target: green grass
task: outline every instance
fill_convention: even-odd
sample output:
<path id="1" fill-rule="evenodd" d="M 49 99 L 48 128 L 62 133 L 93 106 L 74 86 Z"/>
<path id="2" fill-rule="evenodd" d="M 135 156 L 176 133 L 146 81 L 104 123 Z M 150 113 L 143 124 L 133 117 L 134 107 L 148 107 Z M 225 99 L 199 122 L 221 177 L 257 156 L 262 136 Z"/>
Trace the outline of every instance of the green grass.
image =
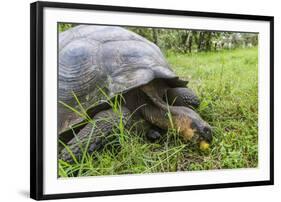
<path id="1" fill-rule="evenodd" d="M 184 55 L 174 54 L 170 54 L 167 58 L 171 66 L 180 77 L 190 80 L 189 86 L 197 93 L 201 100 L 201 104 L 198 110 L 199 114 L 213 127 L 214 133 L 214 138 L 211 147 L 207 152 L 203 152 L 198 149 L 198 145 L 192 142 L 186 144 L 182 141 L 174 130 L 170 130 L 161 140 L 155 143 L 150 143 L 141 133 L 137 134 L 124 129 L 122 125 L 122 140 L 118 148 L 106 147 L 100 152 L 95 152 L 91 155 L 85 155 L 82 160 L 71 164 L 59 160 L 59 176 L 63 177 L 84 176 L 125 174 L 138 173 L 169 172 L 199 170 L 241 168 L 257 167 L 258 163 L 258 52 L 257 48 L 251 48 L 247 49 L 226 50 L 218 52 L 200 53 L 196 53 Z M 120 130 L 114 132 L 117 136 L 120 135 Z"/>

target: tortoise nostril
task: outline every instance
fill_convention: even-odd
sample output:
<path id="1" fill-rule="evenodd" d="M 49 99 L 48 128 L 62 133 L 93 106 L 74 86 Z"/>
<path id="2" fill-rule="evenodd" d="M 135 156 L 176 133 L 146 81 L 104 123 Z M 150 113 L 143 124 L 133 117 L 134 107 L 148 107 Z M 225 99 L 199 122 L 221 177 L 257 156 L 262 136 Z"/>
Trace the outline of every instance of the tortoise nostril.
<path id="1" fill-rule="evenodd" d="M 206 133 L 210 133 L 211 131 L 210 127 L 206 126 L 208 127 L 204 127 L 203 132 Z"/>
<path id="2" fill-rule="evenodd" d="M 210 126 L 205 126 L 203 129 L 203 131 L 204 135 L 203 135 L 205 139 L 209 141 L 210 143 L 212 140 L 212 131 Z"/>

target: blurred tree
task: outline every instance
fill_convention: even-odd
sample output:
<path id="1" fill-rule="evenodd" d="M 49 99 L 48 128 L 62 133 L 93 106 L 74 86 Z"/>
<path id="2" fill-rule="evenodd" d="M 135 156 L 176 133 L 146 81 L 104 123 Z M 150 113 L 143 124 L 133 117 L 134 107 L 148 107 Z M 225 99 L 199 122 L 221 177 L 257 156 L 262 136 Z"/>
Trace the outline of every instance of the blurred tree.
<path id="1" fill-rule="evenodd" d="M 250 47 L 258 45 L 258 34 L 254 33 L 240 33 L 236 32 L 212 31 L 194 30 L 162 28 L 156 28 L 134 27 L 124 27 L 144 37 L 148 40 L 154 43 L 165 53 L 173 52 L 176 53 L 186 53 L 208 51 L 218 51 L 223 49 L 244 48 Z M 64 31 L 72 27 L 76 26 L 75 24 L 63 23 L 59 23 L 58 28 L 60 32 Z"/>

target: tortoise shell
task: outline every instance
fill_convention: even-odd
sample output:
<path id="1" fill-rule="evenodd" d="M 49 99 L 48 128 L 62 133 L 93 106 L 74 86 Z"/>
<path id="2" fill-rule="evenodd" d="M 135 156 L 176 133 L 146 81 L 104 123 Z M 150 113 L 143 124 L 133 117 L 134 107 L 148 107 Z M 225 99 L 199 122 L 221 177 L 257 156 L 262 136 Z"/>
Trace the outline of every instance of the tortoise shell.
<path id="1" fill-rule="evenodd" d="M 120 27 L 114 26 L 80 25 L 63 32 L 59 34 L 59 40 L 58 97 L 59 101 L 79 110 L 79 106 L 73 94 L 75 94 L 83 107 L 86 109 L 97 108 L 106 99 L 101 91 L 105 92 L 110 98 L 119 93 L 122 93 L 146 84 L 156 78 L 167 79 L 175 86 L 185 86 L 187 82 L 179 79 L 169 66 L 162 53 L 158 47 L 153 43 L 135 33 Z M 64 105 L 58 103 L 58 130 L 60 133 L 69 129 L 70 124 L 82 122 L 81 118 L 71 110 L 67 109 Z"/>

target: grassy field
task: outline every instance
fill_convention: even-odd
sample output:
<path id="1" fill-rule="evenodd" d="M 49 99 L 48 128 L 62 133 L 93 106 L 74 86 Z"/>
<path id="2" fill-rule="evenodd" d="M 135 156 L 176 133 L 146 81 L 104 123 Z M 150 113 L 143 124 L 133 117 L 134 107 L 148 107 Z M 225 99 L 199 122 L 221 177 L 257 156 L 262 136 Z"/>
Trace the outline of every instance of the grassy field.
<path id="1" fill-rule="evenodd" d="M 140 173 L 165 172 L 220 169 L 255 167 L 258 165 L 258 66 L 258 51 L 256 47 L 246 49 L 226 50 L 218 52 L 196 53 L 184 55 L 176 55 L 170 54 L 166 57 L 172 67 L 180 77 L 190 80 L 189 86 L 197 93 L 201 100 L 201 104 L 198 110 L 199 114 L 213 127 L 214 134 L 214 138 L 210 148 L 207 152 L 200 151 L 197 144 L 191 142 L 186 144 L 179 138 L 177 134 L 170 132 L 159 141 L 155 143 L 151 143 L 145 138 L 143 134 L 130 134 L 125 131 L 122 138 L 121 145 L 118 149 L 106 148 L 100 152 L 96 152 L 92 155 L 82 159 L 81 161 L 70 164 L 59 160 L 59 176 L 63 177 L 82 176 Z"/>

